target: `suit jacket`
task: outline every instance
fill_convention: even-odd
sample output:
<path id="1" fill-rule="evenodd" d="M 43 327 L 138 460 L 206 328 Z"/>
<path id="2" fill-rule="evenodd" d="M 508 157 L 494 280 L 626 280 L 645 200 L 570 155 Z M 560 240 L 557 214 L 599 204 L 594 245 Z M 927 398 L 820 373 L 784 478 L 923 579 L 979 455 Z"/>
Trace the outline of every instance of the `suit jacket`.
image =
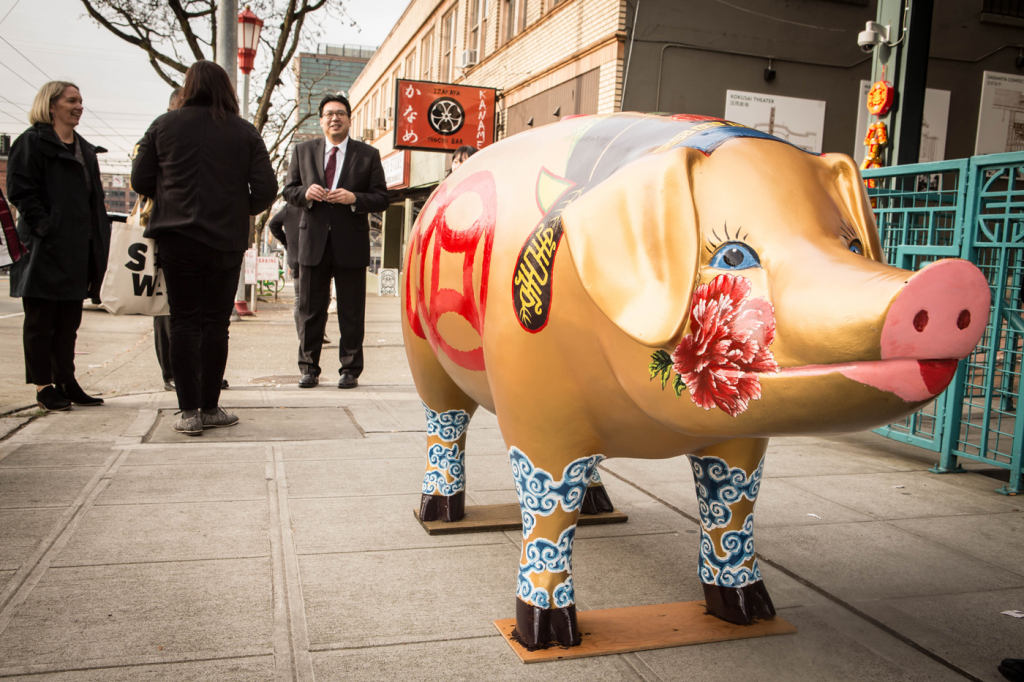
<path id="1" fill-rule="evenodd" d="M 345 156 L 339 178 L 338 187 L 351 191 L 357 199 L 353 205 L 306 201 L 305 193 L 313 183 L 328 188 L 324 175 L 325 138 L 321 137 L 295 145 L 288 172 L 288 181 L 283 192 L 285 201 L 303 211 L 299 223 L 298 260 L 301 265 L 314 266 L 320 263 L 330 233 L 335 265 L 342 267 L 367 267 L 370 262 L 369 227 L 368 214 L 385 210 L 388 205 L 387 188 L 379 151 L 370 145 L 349 138 Z"/>
<path id="2" fill-rule="evenodd" d="M 290 204 L 286 204 L 268 221 L 268 227 L 272 235 L 285 246 L 286 251 L 287 263 L 290 270 L 297 271 L 299 266 L 297 254 L 299 246 L 299 224 L 303 211 Z"/>

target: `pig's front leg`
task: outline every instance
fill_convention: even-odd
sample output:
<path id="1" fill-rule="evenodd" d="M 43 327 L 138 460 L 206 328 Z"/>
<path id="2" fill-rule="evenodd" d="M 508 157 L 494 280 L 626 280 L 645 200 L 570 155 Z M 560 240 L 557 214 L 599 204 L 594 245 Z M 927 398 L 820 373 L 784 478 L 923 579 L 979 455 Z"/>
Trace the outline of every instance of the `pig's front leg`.
<path id="1" fill-rule="evenodd" d="M 530 650 L 556 645 L 567 647 L 580 644 L 582 639 L 577 627 L 574 590 L 572 580 L 572 549 L 579 511 L 601 455 L 579 457 L 560 469 L 536 455 L 533 461 L 526 452 L 512 445 L 509 456 L 521 509 L 523 525 L 523 545 L 517 583 L 516 628 L 512 634 L 520 643 Z"/>
<path id="2" fill-rule="evenodd" d="M 698 497 L 701 525 L 699 575 L 703 585 L 708 613 L 729 622 L 747 625 L 758 619 L 772 619 L 775 615 L 775 610 L 763 582 L 755 554 L 753 534 L 754 508 L 761 480 L 768 439 L 736 439 L 707 447 L 690 457 Z"/>

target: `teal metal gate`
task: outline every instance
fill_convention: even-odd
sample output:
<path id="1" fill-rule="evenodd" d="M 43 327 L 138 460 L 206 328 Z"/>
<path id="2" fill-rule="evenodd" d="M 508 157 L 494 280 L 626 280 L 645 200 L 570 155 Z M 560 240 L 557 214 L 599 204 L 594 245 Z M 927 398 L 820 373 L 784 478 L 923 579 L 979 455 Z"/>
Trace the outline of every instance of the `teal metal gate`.
<path id="1" fill-rule="evenodd" d="M 888 263 L 914 271 L 939 258 L 960 257 L 975 263 L 985 274 L 991 287 L 993 304 L 986 331 L 976 350 L 960 364 L 951 386 L 928 407 L 902 421 L 877 429 L 877 433 L 938 452 L 941 460 L 932 470 L 940 474 L 962 471 L 958 459 L 965 458 L 1010 470 L 1010 480 L 999 492 L 1010 495 L 1022 493 L 1022 445 L 1024 441 L 1024 421 L 1017 423 L 1016 414 L 1022 391 L 1021 373 L 1024 356 L 1024 321 L 1022 317 L 1024 282 L 1024 153 L 1012 153 L 945 162 L 919 164 L 863 171 L 863 177 L 876 185 L 867 191 L 875 204 L 876 219 Z"/>

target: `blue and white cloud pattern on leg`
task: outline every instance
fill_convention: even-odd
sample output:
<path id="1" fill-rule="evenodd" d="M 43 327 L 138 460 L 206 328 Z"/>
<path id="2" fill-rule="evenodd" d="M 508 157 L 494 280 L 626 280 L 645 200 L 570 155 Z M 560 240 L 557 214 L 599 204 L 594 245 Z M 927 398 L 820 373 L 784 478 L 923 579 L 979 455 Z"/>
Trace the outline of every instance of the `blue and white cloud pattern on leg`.
<path id="1" fill-rule="evenodd" d="M 468 428 L 471 416 L 466 412 L 458 409 L 441 412 L 434 411 L 424 403 L 423 405 L 427 421 L 427 436 L 438 436 L 442 441 L 453 442 L 459 440 Z"/>
<path id="2" fill-rule="evenodd" d="M 470 415 L 462 410 L 435 411 L 423 404 L 427 420 L 427 438 L 433 436 L 444 442 L 435 442 L 429 446 L 427 455 L 428 461 L 422 487 L 422 493 L 426 495 L 438 495 L 450 497 L 466 489 L 465 452 L 458 442 L 464 437 L 470 421 Z"/>
<path id="3" fill-rule="evenodd" d="M 740 528 L 734 528 L 732 506 L 744 498 L 755 503 L 763 473 L 764 457 L 750 476 L 741 468 L 731 467 L 721 458 L 690 456 L 701 517 L 701 535 L 699 565 L 699 576 L 703 583 L 728 587 L 742 587 L 758 581 L 762 578 L 755 555 L 753 537 L 753 511 L 746 515 Z M 735 529 L 722 533 L 717 544 L 709 533 L 713 530 L 731 527 Z"/>
<path id="4" fill-rule="evenodd" d="M 596 455 L 575 460 L 566 466 L 559 480 L 543 469 L 535 466 L 521 450 L 512 446 L 509 455 L 522 515 L 524 542 L 536 526 L 536 517 L 551 515 L 560 504 L 566 512 L 579 511 L 586 490 L 596 475 L 596 466 L 605 457 Z M 561 532 L 556 542 L 540 536 L 524 544 L 524 563 L 520 564 L 516 595 L 524 601 L 540 608 L 563 608 L 574 604 L 574 594 L 571 574 L 571 556 L 575 530 L 575 524 Z M 535 586 L 529 576 L 543 573 L 566 573 L 565 580 L 556 585 L 550 593 L 547 588 Z"/>

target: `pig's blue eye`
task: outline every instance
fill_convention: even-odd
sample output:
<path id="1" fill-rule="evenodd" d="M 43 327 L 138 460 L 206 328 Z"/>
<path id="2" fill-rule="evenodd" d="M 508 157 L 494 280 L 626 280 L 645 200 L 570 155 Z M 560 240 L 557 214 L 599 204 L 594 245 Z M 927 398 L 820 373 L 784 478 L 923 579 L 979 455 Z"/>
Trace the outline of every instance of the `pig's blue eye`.
<path id="1" fill-rule="evenodd" d="M 709 264 L 710 267 L 723 270 L 741 270 L 756 267 L 761 267 L 759 256 L 753 248 L 742 242 L 728 242 L 717 249 L 713 255 Z"/>
<path id="2" fill-rule="evenodd" d="M 848 247 L 850 251 L 858 255 L 863 255 L 864 251 L 861 242 L 858 240 L 854 240 L 849 243 Z"/>

